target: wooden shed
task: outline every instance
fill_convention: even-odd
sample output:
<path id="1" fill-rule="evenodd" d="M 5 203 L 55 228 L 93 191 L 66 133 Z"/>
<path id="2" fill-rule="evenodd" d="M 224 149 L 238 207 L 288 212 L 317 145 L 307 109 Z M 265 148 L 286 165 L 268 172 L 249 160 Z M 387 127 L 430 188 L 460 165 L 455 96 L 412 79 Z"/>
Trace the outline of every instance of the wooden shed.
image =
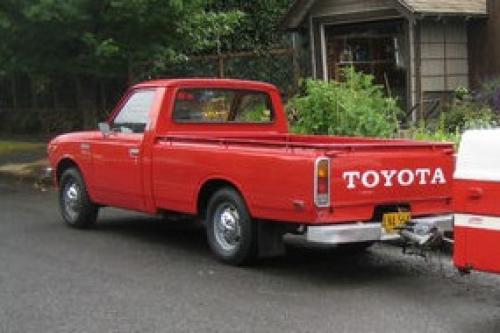
<path id="1" fill-rule="evenodd" d="M 346 66 L 353 66 L 357 69 L 374 75 L 376 82 L 385 86 L 388 93 L 399 98 L 401 104 L 414 119 L 431 111 L 437 103 L 444 103 L 457 88 L 470 86 L 468 26 L 471 22 L 485 20 L 488 12 L 486 0 L 295 0 L 281 22 L 285 28 L 295 32 L 294 39 L 295 47 L 304 54 L 306 49 L 310 60 L 310 73 L 313 77 L 326 80 L 339 78 L 341 69 Z"/>

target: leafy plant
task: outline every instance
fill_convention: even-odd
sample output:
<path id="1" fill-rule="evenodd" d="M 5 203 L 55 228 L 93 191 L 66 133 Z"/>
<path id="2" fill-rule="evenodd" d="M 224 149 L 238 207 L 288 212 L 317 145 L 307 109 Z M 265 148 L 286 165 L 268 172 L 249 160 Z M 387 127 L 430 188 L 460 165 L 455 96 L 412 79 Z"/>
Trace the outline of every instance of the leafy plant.
<path id="1" fill-rule="evenodd" d="M 304 80 L 305 94 L 292 98 L 287 107 L 292 123 L 292 127 L 295 132 L 302 133 L 355 136 L 388 137 L 393 137 L 398 129 L 397 115 L 401 112 L 397 105 L 396 100 L 384 95 L 383 87 L 375 84 L 373 76 L 358 72 L 351 68 L 346 68 L 343 73 L 344 81 L 340 82 L 333 81 L 329 82 L 314 80 Z"/>
<path id="2" fill-rule="evenodd" d="M 448 132 L 452 133 L 457 131 L 461 132 L 468 129 L 489 128 L 496 124 L 496 119 L 495 115 L 489 106 L 474 98 L 468 89 L 464 88 L 461 88 L 456 91 L 454 100 L 444 114 L 444 129 Z"/>
<path id="3" fill-rule="evenodd" d="M 482 103 L 491 107 L 495 112 L 500 112 L 500 77 L 492 80 L 486 81 L 481 87 L 477 96 L 477 97 Z"/>
<path id="4" fill-rule="evenodd" d="M 446 142 L 453 142 L 457 147 L 461 137 L 459 130 L 453 131 L 449 131 L 446 126 L 446 118 L 444 114 L 442 114 L 439 119 L 437 126 L 430 126 L 423 121 L 419 122 L 418 126 L 413 127 L 410 131 L 410 137 L 417 140 L 427 141 Z"/>
<path id="5" fill-rule="evenodd" d="M 438 120 L 430 121 L 426 122 L 422 121 L 410 130 L 411 137 L 418 140 L 434 141 L 453 142 L 457 146 L 460 140 L 462 134 L 465 130 L 490 128 L 496 126 L 497 122 L 497 117 L 488 104 L 481 100 L 474 97 L 467 88 L 460 88 L 455 93 L 455 99 L 448 107 L 446 112 L 442 113 Z"/>

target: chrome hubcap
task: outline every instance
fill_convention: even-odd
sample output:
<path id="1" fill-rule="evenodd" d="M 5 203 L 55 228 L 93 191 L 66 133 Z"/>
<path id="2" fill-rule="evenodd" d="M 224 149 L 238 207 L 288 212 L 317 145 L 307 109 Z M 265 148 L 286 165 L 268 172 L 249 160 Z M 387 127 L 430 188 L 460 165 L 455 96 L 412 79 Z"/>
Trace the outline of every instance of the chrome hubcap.
<path id="1" fill-rule="evenodd" d="M 241 236 L 241 232 L 240 219 L 237 209 L 232 205 L 226 204 L 221 206 L 216 210 L 214 227 L 215 237 L 217 241 L 224 250 L 228 251 L 232 251 L 236 250 L 239 244 Z"/>
<path id="2" fill-rule="evenodd" d="M 69 181 L 65 186 L 64 190 L 63 195 L 64 206 L 67 213 L 73 219 L 78 213 L 79 208 L 80 204 L 80 188 L 77 183 L 73 181 Z"/>

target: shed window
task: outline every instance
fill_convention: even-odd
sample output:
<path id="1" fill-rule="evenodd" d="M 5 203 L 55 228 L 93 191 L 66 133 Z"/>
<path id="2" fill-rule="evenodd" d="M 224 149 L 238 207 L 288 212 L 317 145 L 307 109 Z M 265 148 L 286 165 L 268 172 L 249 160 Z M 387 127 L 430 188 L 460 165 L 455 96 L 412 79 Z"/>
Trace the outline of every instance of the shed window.
<path id="1" fill-rule="evenodd" d="M 342 70 L 347 67 L 353 67 L 358 71 L 373 75 L 375 83 L 384 86 L 388 95 L 397 97 L 401 105 L 406 105 L 407 91 L 407 77 L 410 59 L 407 32 L 403 21 L 398 20 L 390 21 L 365 23 L 361 24 L 352 24 L 337 26 L 325 26 L 326 42 L 326 59 L 328 78 L 334 80 L 342 80 Z"/>

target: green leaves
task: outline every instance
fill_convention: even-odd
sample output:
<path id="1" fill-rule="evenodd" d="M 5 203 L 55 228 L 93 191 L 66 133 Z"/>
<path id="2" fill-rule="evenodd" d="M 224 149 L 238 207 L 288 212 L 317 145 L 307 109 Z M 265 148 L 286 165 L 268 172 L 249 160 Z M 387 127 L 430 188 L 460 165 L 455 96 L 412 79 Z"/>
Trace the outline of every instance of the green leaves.
<path id="1" fill-rule="evenodd" d="M 225 51 L 231 51 L 265 49 L 274 46 L 283 45 L 287 43 L 287 34 L 282 31 L 277 27 L 284 12 L 292 2 L 291 0 L 254 0 L 250 1 L 246 0 L 212 0 L 208 6 L 208 11 L 220 12 L 242 11 L 246 16 L 235 29 L 234 33 L 229 36 L 222 41 L 221 46 Z"/>
<path id="2" fill-rule="evenodd" d="M 345 82 L 307 80 L 304 82 L 305 92 L 302 96 L 295 97 L 290 102 L 287 108 L 293 119 L 293 129 L 300 133 L 322 134 L 350 136 L 393 137 L 398 129 L 397 115 L 401 112 L 397 105 L 396 100 L 386 97 L 382 87 L 374 84 L 372 76 L 357 72 L 352 68 L 347 68 L 344 72 Z"/>
<path id="3" fill-rule="evenodd" d="M 111 76 L 120 77 L 129 76 L 129 81 L 138 81 L 186 59 L 188 54 L 219 46 L 221 40 L 232 33 L 244 16 L 241 11 L 228 11 L 223 13 L 205 12 L 207 0 L 16 0 L 2 0 L 0 7 L 0 71 L 9 71 L 30 74 L 36 72 L 49 75 L 60 74 L 73 74 L 79 76 Z"/>
<path id="4" fill-rule="evenodd" d="M 446 112 L 443 112 L 438 119 L 421 120 L 418 124 L 410 129 L 411 136 L 419 140 L 453 142 L 458 147 L 462 133 L 467 130 L 472 129 L 485 129 L 498 126 L 498 116 L 485 101 L 473 96 L 467 88 L 459 88 L 455 93 L 455 97 L 449 105 L 446 105 Z"/>
<path id="5" fill-rule="evenodd" d="M 221 50 L 222 39 L 229 36 L 234 33 L 235 29 L 241 25 L 241 23 L 245 17 L 244 13 L 238 10 L 232 10 L 234 11 L 222 12 L 203 12 L 190 16 L 185 22 L 181 23 L 178 29 L 179 33 L 190 40 L 191 49 L 195 52 L 197 51 L 216 48 L 219 54 Z"/>
<path id="6" fill-rule="evenodd" d="M 31 4 L 25 6 L 23 12 L 26 17 L 34 21 L 43 22 L 58 22 L 70 21 L 76 18 L 79 14 L 79 9 L 76 5 L 76 0 L 69 1 L 61 0 L 40 0 L 38 1 L 31 1 Z"/>
<path id="7" fill-rule="evenodd" d="M 188 55 L 257 48 L 272 44 L 283 35 L 274 29 L 279 17 L 291 0 L 260 0 L 256 1 L 230 0 L 221 1 L 199 0 L 1 0 L 0 5 L 0 72 L 11 72 L 31 74 L 36 71 L 40 75 L 58 75 L 122 77 L 128 76 L 130 81 L 138 81 L 157 74 L 187 59 Z"/>
<path id="8" fill-rule="evenodd" d="M 96 35 L 90 33 L 85 33 L 82 37 L 82 41 L 86 44 L 88 48 L 94 50 L 94 55 L 97 57 L 109 58 L 117 55 L 120 51 L 120 46 L 115 42 L 113 38 L 109 38 L 104 40 L 98 40 Z"/>

